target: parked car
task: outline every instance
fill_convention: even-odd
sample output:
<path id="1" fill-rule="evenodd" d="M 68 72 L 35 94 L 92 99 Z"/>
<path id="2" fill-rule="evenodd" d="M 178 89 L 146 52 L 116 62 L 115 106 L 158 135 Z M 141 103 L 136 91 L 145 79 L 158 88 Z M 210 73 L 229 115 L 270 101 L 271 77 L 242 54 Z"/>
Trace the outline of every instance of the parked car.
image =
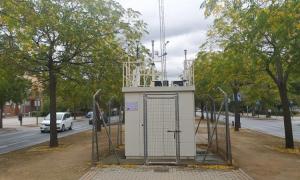
<path id="1" fill-rule="evenodd" d="M 110 124 L 115 124 L 119 122 L 119 115 L 112 114 L 112 117 L 111 115 L 109 120 L 109 116 L 108 116 L 105 114 L 104 113 L 103 117 L 106 124 L 112 123 Z M 89 119 L 89 124 L 92 125 L 93 123 L 93 113 L 91 113 L 91 115 Z"/>
<path id="2" fill-rule="evenodd" d="M 90 114 L 89 120 L 89 124 L 92 125 L 93 123 L 93 121 L 94 115 L 92 111 Z M 104 116 L 105 123 L 109 122 L 108 121 L 108 119 L 104 113 L 103 117 Z M 101 116 L 100 118 L 102 118 Z"/>
<path id="3" fill-rule="evenodd" d="M 87 117 L 89 120 L 89 124 L 92 125 L 93 123 L 93 112 L 89 112 L 88 114 L 90 115 Z"/>
<path id="4" fill-rule="evenodd" d="M 93 112 L 92 111 L 88 112 L 85 116 L 87 118 L 91 118 L 93 114 Z"/>
<path id="5" fill-rule="evenodd" d="M 72 130 L 73 122 L 73 118 L 72 118 L 70 113 L 68 112 L 57 112 L 56 115 L 56 122 L 57 130 L 59 131 Z M 40 129 L 42 133 L 50 131 L 50 114 L 48 114 L 44 119 L 41 124 Z"/>
<path id="6" fill-rule="evenodd" d="M 106 121 L 106 123 L 107 123 L 110 124 L 108 123 L 114 124 L 119 123 L 120 118 L 119 115 L 112 115 L 112 117 L 111 115 L 109 119 L 109 116 Z"/>
<path id="7" fill-rule="evenodd" d="M 107 124 L 111 123 L 109 124 L 114 124 L 119 123 L 120 119 L 119 112 L 117 108 L 113 108 L 111 112 L 110 116 L 107 116 L 106 121 Z"/>

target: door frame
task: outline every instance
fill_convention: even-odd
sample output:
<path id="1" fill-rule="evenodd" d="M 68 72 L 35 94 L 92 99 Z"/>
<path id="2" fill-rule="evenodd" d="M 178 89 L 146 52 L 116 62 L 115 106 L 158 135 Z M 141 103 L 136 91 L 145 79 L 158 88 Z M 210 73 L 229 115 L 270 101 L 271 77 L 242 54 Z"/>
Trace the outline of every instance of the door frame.
<path id="1" fill-rule="evenodd" d="M 148 115 L 147 108 L 147 100 L 150 99 L 174 99 L 175 101 L 175 132 L 174 130 L 175 137 L 175 141 L 176 147 L 174 147 L 175 149 L 176 158 L 175 161 L 167 162 L 163 161 L 154 163 L 157 164 L 162 164 L 160 163 L 169 164 L 178 164 L 180 161 L 180 135 L 179 116 L 179 97 L 178 93 L 145 93 L 143 97 L 143 106 L 144 112 L 143 110 L 143 115 L 144 123 L 143 121 L 144 139 L 144 163 L 146 164 L 150 164 L 155 162 L 152 162 L 148 159 L 148 131 L 147 120 L 148 122 L 147 115 Z M 170 96 L 168 97 L 162 97 L 164 96 Z"/>

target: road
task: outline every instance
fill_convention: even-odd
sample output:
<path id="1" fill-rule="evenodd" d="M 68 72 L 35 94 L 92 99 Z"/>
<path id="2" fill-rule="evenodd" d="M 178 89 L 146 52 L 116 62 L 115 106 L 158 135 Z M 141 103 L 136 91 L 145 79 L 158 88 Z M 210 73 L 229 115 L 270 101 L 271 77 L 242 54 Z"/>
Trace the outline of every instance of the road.
<path id="1" fill-rule="evenodd" d="M 269 119 L 264 118 L 250 117 L 241 116 L 241 127 L 243 128 L 250 129 L 255 131 L 264 133 L 284 138 L 285 137 L 284 132 L 284 128 L 283 117 L 273 117 Z M 292 120 L 292 126 L 293 130 L 294 140 L 300 142 L 300 117 L 293 117 Z M 230 125 L 233 120 L 234 122 L 234 116 L 230 115 L 229 119 Z M 226 116 L 221 115 L 220 117 L 220 121 L 224 121 L 225 117 Z M 196 116 L 200 116 L 201 114 L 200 112 L 196 112 Z"/>
<path id="2" fill-rule="evenodd" d="M 0 131 L 0 154 L 6 153 L 12 151 L 20 149 L 34 145 L 44 142 L 49 141 L 50 136 L 49 133 L 41 133 L 39 127 L 34 127 L 26 126 L 28 127 L 14 128 L 10 128 L 3 131 Z M 59 138 L 62 137 L 88 130 L 92 128 L 92 126 L 88 124 L 88 120 L 86 119 L 80 119 L 73 122 L 73 130 L 71 130 L 63 132 L 59 132 L 58 135 Z"/>
<path id="3" fill-rule="evenodd" d="M 241 117 L 241 127 L 249 129 L 268 134 L 284 138 L 285 137 L 284 132 L 284 124 L 282 119 L 273 119 L 269 120 L 265 119 L 259 119 L 251 117 Z M 300 141 L 300 119 L 298 118 L 293 120 L 292 121 L 292 126 L 293 130 L 294 140 L 299 141 Z M 230 122 L 234 121 L 234 117 L 232 116 L 230 116 Z"/>

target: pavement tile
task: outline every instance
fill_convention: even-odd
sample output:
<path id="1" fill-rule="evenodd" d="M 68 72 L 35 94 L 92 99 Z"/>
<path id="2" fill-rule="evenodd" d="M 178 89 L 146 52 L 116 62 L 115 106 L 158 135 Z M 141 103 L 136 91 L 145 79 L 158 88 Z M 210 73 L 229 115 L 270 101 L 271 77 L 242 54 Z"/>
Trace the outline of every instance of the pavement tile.
<path id="1" fill-rule="evenodd" d="M 187 180 L 185 179 L 192 180 L 251 180 L 253 179 L 240 169 L 217 170 L 213 169 L 194 168 L 178 167 L 168 167 L 169 171 L 158 172 L 153 170 L 160 167 L 146 166 L 139 166 L 132 168 L 126 168 L 115 166 L 111 167 L 101 168 L 93 168 L 79 180 L 108 180 L 106 179 L 115 180 L 161 180 L 159 179 L 166 180 Z"/>

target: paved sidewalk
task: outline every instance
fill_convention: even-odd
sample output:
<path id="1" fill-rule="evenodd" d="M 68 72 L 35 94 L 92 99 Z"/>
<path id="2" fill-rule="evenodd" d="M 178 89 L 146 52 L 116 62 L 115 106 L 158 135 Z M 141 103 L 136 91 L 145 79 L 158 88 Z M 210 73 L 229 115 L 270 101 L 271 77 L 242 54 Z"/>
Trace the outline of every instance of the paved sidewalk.
<path id="1" fill-rule="evenodd" d="M 260 116 L 260 118 L 249 116 L 251 117 L 241 116 L 241 125 L 242 129 L 250 129 L 259 132 L 283 138 L 285 137 L 284 130 L 284 126 L 283 117 L 279 116 L 272 116 L 271 118 L 267 118 L 267 119 L 262 116 Z M 300 143 L 300 117 L 298 116 L 292 118 L 292 126 L 294 138 L 294 141 L 299 141 Z M 230 125 L 233 120 L 234 122 L 234 116 L 229 116 L 229 119 Z M 224 122 L 225 120 L 225 116 L 221 115 L 219 120 Z M 200 112 L 197 112 L 196 116 L 200 116 Z"/>
<path id="2" fill-rule="evenodd" d="M 20 123 L 17 116 L 12 116 L 14 117 L 9 117 L 3 118 L 3 127 L 6 128 L 19 128 L 34 127 L 38 127 L 40 124 L 44 119 L 44 117 L 23 117 L 22 124 L 22 126 L 20 126 Z M 81 119 L 85 119 L 85 117 L 81 116 L 77 116 L 76 120 L 73 121 L 80 121 Z"/>
<path id="3" fill-rule="evenodd" d="M 266 115 L 259 115 L 259 118 L 256 114 L 256 116 L 252 116 L 251 114 L 243 113 L 245 114 L 241 114 L 241 117 L 252 119 L 259 120 L 278 120 L 283 121 L 283 116 L 276 116 L 266 117 Z M 300 116 L 298 115 L 296 116 L 291 116 L 292 121 L 300 121 Z M 230 114 L 230 116 L 234 116 L 234 114 Z"/>
<path id="4" fill-rule="evenodd" d="M 16 128 L 20 127 L 20 123 L 18 119 L 18 117 L 14 116 L 12 117 L 3 118 L 3 127 L 6 128 Z M 35 117 L 23 117 L 22 124 L 22 126 L 37 126 L 37 118 Z M 41 123 L 44 118 L 45 117 L 38 117 L 38 124 Z"/>
<path id="5" fill-rule="evenodd" d="M 80 179 L 81 180 L 141 180 L 161 180 L 159 179 L 166 180 L 200 180 L 254 180 L 240 169 L 234 170 L 233 169 L 217 170 L 201 168 L 174 167 L 156 166 L 157 167 L 149 166 L 139 166 L 131 168 L 127 168 L 116 166 L 112 167 L 104 168 L 93 168 Z"/>

